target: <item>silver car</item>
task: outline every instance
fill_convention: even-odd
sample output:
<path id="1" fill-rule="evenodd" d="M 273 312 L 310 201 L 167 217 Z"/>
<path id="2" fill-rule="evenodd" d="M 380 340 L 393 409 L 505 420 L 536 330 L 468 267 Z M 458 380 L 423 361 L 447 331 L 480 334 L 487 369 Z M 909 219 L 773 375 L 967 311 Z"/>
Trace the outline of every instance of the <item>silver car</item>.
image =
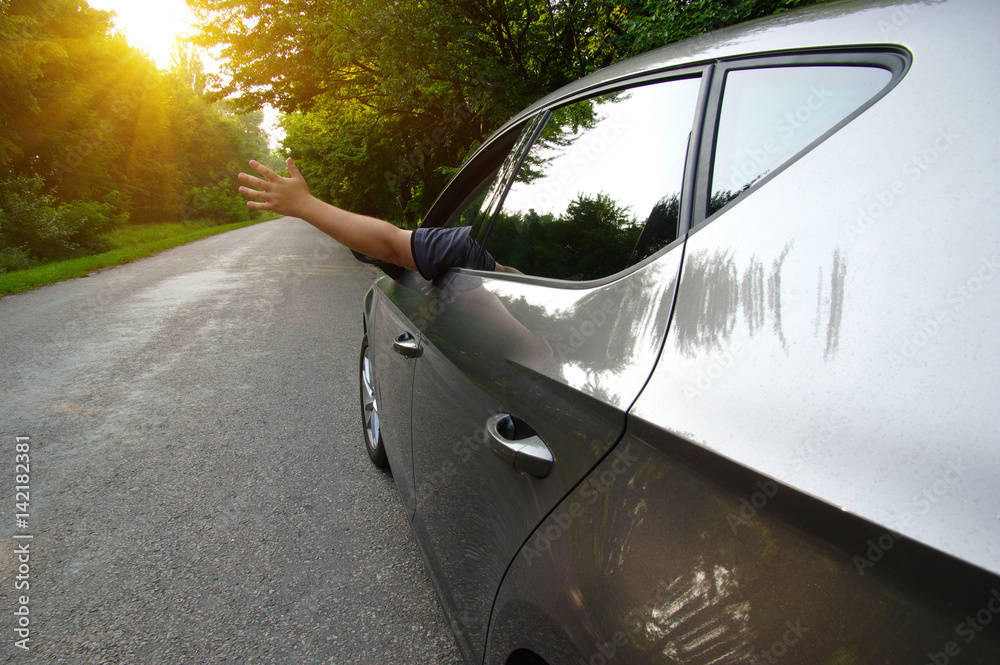
<path id="1" fill-rule="evenodd" d="M 717 32 L 633 58 L 564 87 L 509 120 L 459 171 L 424 218 L 426 226 L 467 226 L 478 245 L 521 275 L 456 268 L 431 282 L 407 270 L 377 280 L 365 302 L 360 375 L 365 437 L 373 462 L 389 466 L 465 661 L 494 664 L 715 663 L 1000 663 L 1000 463 L 997 398 L 1000 394 L 1000 3 L 983 0 L 928 1 L 835 3 Z"/>

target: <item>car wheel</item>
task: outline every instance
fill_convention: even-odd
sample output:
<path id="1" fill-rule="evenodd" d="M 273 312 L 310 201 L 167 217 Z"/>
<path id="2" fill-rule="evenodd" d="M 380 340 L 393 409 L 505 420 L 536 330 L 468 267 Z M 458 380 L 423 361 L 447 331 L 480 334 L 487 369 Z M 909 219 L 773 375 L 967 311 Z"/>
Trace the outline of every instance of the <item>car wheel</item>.
<path id="1" fill-rule="evenodd" d="M 364 336 L 362 344 L 360 358 L 360 369 L 359 376 L 362 418 L 366 449 L 371 460 L 375 465 L 384 468 L 389 466 L 387 457 L 380 430 L 380 425 L 376 395 L 374 371 L 371 359 L 370 348 L 367 336 Z"/>

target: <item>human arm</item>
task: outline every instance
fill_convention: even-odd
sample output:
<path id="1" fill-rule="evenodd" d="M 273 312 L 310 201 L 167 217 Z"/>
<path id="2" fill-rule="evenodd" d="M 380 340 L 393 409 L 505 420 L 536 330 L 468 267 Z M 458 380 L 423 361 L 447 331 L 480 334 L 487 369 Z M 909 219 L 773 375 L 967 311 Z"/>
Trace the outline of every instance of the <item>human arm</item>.
<path id="1" fill-rule="evenodd" d="M 411 231 L 399 228 L 383 220 L 347 211 L 323 202 L 311 195 L 306 182 L 290 157 L 286 163 L 290 175 L 287 179 L 258 162 L 251 160 L 249 165 L 262 175 L 263 179 L 244 173 L 239 174 L 238 179 L 256 188 L 240 186 L 240 193 L 250 198 L 247 204 L 250 208 L 270 211 L 303 219 L 350 249 L 411 270 L 416 270 L 410 240 Z"/>

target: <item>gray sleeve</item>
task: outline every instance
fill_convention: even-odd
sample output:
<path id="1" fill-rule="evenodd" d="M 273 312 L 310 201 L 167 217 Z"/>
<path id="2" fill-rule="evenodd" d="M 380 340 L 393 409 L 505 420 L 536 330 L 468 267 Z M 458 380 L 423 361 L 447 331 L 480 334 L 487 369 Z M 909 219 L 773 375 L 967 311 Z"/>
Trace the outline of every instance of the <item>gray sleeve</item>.
<path id="1" fill-rule="evenodd" d="M 465 268 L 490 271 L 495 270 L 496 263 L 492 256 L 478 245 L 470 236 L 471 227 L 462 227 L 444 228 L 432 227 L 428 228 L 420 227 L 411 234 L 411 248 L 416 266 L 421 276 L 430 281 L 452 268 Z"/>

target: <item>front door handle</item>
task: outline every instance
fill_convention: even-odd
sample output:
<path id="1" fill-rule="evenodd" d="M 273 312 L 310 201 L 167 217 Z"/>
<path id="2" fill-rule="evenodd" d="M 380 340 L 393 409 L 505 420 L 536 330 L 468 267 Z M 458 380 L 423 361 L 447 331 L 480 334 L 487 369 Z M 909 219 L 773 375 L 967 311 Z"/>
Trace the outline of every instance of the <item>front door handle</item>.
<path id="1" fill-rule="evenodd" d="M 514 416 L 500 413 L 493 416 L 486 423 L 486 438 L 493 452 L 516 470 L 541 478 L 548 476 L 554 463 L 554 458 L 546 445 L 530 426 Z"/>
<path id="2" fill-rule="evenodd" d="M 410 332 L 404 332 L 397 337 L 393 342 L 393 350 L 397 353 L 407 358 L 418 358 L 422 353 L 417 340 Z"/>

